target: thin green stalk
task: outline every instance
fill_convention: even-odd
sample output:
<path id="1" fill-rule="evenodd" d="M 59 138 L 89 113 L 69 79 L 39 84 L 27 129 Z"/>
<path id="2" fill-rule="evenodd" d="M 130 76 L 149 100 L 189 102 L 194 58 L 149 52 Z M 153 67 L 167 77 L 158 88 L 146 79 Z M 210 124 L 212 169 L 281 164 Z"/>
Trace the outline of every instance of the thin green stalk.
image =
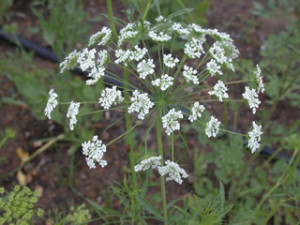
<path id="1" fill-rule="evenodd" d="M 172 133 L 171 138 L 171 153 L 172 161 L 176 161 L 174 159 L 174 133 Z"/>
<path id="2" fill-rule="evenodd" d="M 112 5 L 111 0 L 107 0 L 107 10 L 110 24 L 110 28 L 111 28 L 114 39 L 117 40 L 118 38 L 118 37 L 114 23 L 113 14 Z"/>
<path id="3" fill-rule="evenodd" d="M 152 3 L 152 0 L 151 0 L 149 1 L 148 1 L 144 14 L 142 18 L 142 21 L 145 21 L 146 18 Z"/>
<path id="4" fill-rule="evenodd" d="M 158 152 L 161 157 L 162 157 L 161 164 L 163 164 L 163 153 L 162 138 L 162 134 L 161 130 L 162 128 L 161 115 L 161 111 L 160 108 L 157 112 L 156 119 L 156 130 L 157 142 Z M 167 206 L 166 202 L 165 183 L 165 178 L 162 176 L 160 176 L 161 192 L 163 208 L 164 224 L 165 225 L 169 224 L 168 223 Z"/>

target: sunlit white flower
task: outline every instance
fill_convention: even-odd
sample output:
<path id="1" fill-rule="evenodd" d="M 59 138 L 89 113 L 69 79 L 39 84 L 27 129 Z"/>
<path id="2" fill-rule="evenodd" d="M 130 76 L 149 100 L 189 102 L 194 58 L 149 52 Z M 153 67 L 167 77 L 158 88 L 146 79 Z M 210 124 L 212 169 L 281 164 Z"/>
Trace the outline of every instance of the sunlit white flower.
<path id="1" fill-rule="evenodd" d="M 69 124 L 69 126 L 70 130 L 74 130 L 74 126 L 77 122 L 76 116 L 79 112 L 80 103 L 79 102 L 77 103 L 72 101 L 68 109 L 66 117 L 70 119 Z"/>
<path id="2" fill-rule="evenodd" d="M 250 138 L 248 141 L 248 146 L 251 150 L 252 154 L 253 153 L 260 147 L 261 135 L 264 133 L 261 131 L 262 127 L 261 125 L 257 125 L 253 120 L 252 124 L 253 126 L 253 130 L 248 133 L 248 134 Z"/>
<path id="3" fill-rule="evenodd" d="M 206 67 L 208 71 L 211 75 L 212 76 L 213 76 L 218 73 L 219 75 L 223 75 L 222 70 L 221 72 L 221 67 L 218 65 L 214 59 L 210 60 L 206 65 Z"/>
<path id="4" fill-rule="evenodd" d="M 145 55 L 148 51 L 147 48 L 142 48 L 144 49 L 139 48 L 137 45 L 134 47 L 134 51 L 131 52 L 130 58 L 131 60 L 140 61 Z"/>
<path id="5" fill-rule="evenodd" d="M 58 101 L 57 100 L 58 96 L 57 93 L 55 93 L 53 89 L 51 89 L 48 94 L 49 94 L 49 99 L 48 99 L 46 107 L 44 111 L 45 115 L 50 119 L 51 119 L 51 113 L 56 106 L 58 105 Z"/>
<path id="6" fill-rule="evenodd" d="M 204 36 L 200 38 L 191 38 L 193 39 L 189 42 L 185 44 L 184 53 L 190 58 L 200 58 L 201 56 L 204 52 L 203 46 L 202 46 L 205 41 L 205 37 Z"/>
<path id="7" fill-rule="evenodd" d="M 172 28 L 173 32 L 174 32 L 179 35 L 183 38 L 186 39 L 188 37 L 189 33 L 190 33 L 188 29 L 184 28 L 183 27 L 181 24 L 177 23 L 173 23 Z"/>
<path id="8" fill-rule="evenodd" d="M 179 166 L 178 164 L 172 161 L 168 160 L 164 163 L 167 165 L 163 166 L 159 166 L 158 169 L 159 174 L 162 176 L 168 175 L 166 179 L 166 181 L 170 181 L 174 180 L 176 182 L 180 184 L 182 184 L 183 181 L 182 178 L 187 178 L 188 176 L 188 175 L 184 169 L 180 167 Z"/>
<path id="9" fill-rule="evenodd" d="M 175 111 L 175 109 L 171 109 L 166 115 L 162 117 L 162 120 L 163 128 L 167 129 L 166 130 L 167 135 L 169 135 L 174 132 L 172 131 L 179 130 L 180 128 L 180 122 L 179 124 L 178 120 L 183 118 L 183 115 L 181 111 Z"/>
<path id="10" fill-rule="evenodd" d="M 191 67 L 189 67 L 185 65 L 184 66 L 183 77 L 184 77 L 187 82 L 188 82 L 192 81 L 195 85 L 199 84 L 199 80 L 198 80 L 197 76 L 194 76 L 197 74 L 197 70 L 195 70 Z"/>
<path id="11" fill-rule="evenodd" d="M 117 64 L 123 63 L 126 67 L 127 65 L 127 64 L 131 57 L 132 52 L 129 50 L 125 50 L 119 49 L 115 51 L 115 54 L 117 58 L 115 61 L 116 65 Z"/>
<path id="12" fill-rule="evenodd" d="M 111 29 L 107 27 L 103 27 L 101 31 L 97 32 L 97 33 L 92 35 L 90 38 L 88 46 L 90 47 L 91 46 L 96 44 L 99 45 L 103 45 L 103 46 L 107 45 L 110 39 L 111 39 L 112 33 Z"/>
<path id="13" fill-rule="evenodd" d="M 139 77 L 142 79 L 145 79 L 147 75 L 155 73 L 154 72 L 155 64 L 153 63 L 153 59 L 147 59 L 147 61 L 145 60 L 141 61 L 137 66 L 137 72 L 139 73 Z"/>
<path id="14" fill-rule="evenodd" d="M 96 136 L 95 135 L 92 139 L 87 142 L 84 142 L 82 145 L 82 152 L 86 157 L 86 162 L 90 169 L 92 169 L 96 168 L 96 163 L 98 163 L 101 167 L 105 167 L 107 165 L 107 161 L 102 159 L 105 151 L 106 153 L 106 145 L 102 143 L 102 141 L 97 139 L 99 138 Z"/>
<path id="15" fill-rule="evenodd" d="M 156 169 L 161 165 L 161 161 L 162 157 L 160 156 L 154 156 L 143 160 L 138 164 L 134 167 L 135 172 L 145 171 L 151 168 L 152 169 Z"/>
<path id="16" fill-rule="evenodd" d="M 164 54 L 163 59 L 163 61 L 166 66 L 170 68 L 172 68 L 176 66 L 176 63 L 180 62 L 179 61 L 179 59 L 177 58 L 173 58 L 171 54 Z"/>
<path id="17" fill-rule="evenodd" d="M 60 73 L 62 73 L 66 70 L 69 70 L 75 68 L 77 65 L 77 60 L 79 56 L 79 53 L 75 50 L 73 51 L 66 57 L 65 57 L 64 61 L 61 62 L 59 66 L 60 68 Z"/>
<path id="18" fill-rule="evenodd" d="M 77 62 L 79 63 L 80 68 L 84 71 L 90 68 L 93 68 L 95 63 L 95 57 L 96 49 L 94 49 L 88 50 L 86 47 L 79 55 Z"/>
<path id="19" fill-rule="evenodd" d="M 155 79 L 157 80 L 152 81 L 152 85 L 154 86 L 158 86 L 163 91 L 165 90 L 173 84 L 173 82 L 174 78 L 169 76 L 166 74 L 164 75 L 162 75 L 161 78 Z"/>
<path id="20" fill-rule="evenodd" d="M 111 87 L 113 88 L 105 88 L 101 93 L 101 97 L 99 98 L 99 102 L 103 108 L 107 110 L 108 109 L 114 104 L 115 105 L 123 101 L 124 99 L 120 90 L 119 89 L 118 91 L 116 86 Z"/>
<path id="21" fill-rule="evenodd" d="M 102 67 L 100 67 L 94 66 L 90 72 L 87 76 L 91 78 L 91 79 L 86 80 L 86 84 L 88 85 L 92 85 L 98 82 L 99 79 L 105 75 L 104 71 L 106 70 Z"/>
<path id="22" fill-rule="evenodd" d="M 257 92 L 260 93 L 264 93 L 265 90 L 261 74 L 261 70 L 259 66 L 260 65 L 256 65 L 256 69 L 254 70 L 253 77 L 254 83 L 256 84 L 257 88 Z"/>
<path id="23" fill-rule="evenodd" d="M 188 118 L 190 121 L 191 122 L 192 122 L 196 120 L 201 117 L 203 112 L 204 112 L 205 108 L 204 106 L 199 104 L 199 102 L 195 102 L 191 109 L 191 113 Z"/>
<path id="24" fill-rule="evenodd" d="M 228 90 L 227 88 L 221 80 L 219 80 L 215 85 L 213 89 L 213 90 L 208 92 L 209 95 L 214 95 L 218 97 L 221 102 L 223 101 L 223 98 L 228 98 L 229 96 L 227 92 Z"/>
<path id="25" fill-rule="evenodd" d="M 245 91 L 242 96 L 243 96 L 243 98 L 247 100 L 249 106 L 252 110 L 253 114 L 257 113 L 256 112 L 257 107 L 258 108 L 260 103 L 261 103 L 259 99 L 258 98 L 258 94 L 255 89 L 250 89 L 247 85 L 245 88 Z"/>
<path id="26" fill-rule="evenodd" d="M 212 115 L 210 120 L 206 125 L 205 132 L 208 137 L 212 137 L 210 136 L 216 137 L 219 132 L 219 127 L 221 123 L 220 121 L 213 116 Z"/>
<path id="27" fill-rule="evenodd" d="M 130 100 L 132 102 L 128 109 L 129 114 L 130 113 L 137 112 L 138 114 L 138 118 L 142 120 L 144 119 L 145 115 L 147 115 L 149 113 L 149 109 L 151 109 L 154 105 L 154 104 L 149 98 L 147 93 L 140 93 L 139 91 L 135 90 L 133 93 L 133 95 Z"/>
<path id="28" fill-rule="evenodd" d="M 169 35 L 163 32 L 155 33 L 157 32 L 152 31 L 151 30 L 148 34 L 150 38 L 154 41 L 158 42 L 162 42 L 169 41 L 172 37 Z"/>

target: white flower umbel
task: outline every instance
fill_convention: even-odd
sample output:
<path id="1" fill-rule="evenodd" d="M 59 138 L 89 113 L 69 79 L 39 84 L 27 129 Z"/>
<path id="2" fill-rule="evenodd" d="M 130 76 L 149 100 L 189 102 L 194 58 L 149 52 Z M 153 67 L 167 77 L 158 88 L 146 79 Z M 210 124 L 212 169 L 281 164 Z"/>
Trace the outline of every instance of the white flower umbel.
<path id="1" fill-rule="evenodd" d="M 155 18 L 156 23 L 157 22 L 164 22 L 167 20 L 161 15 Z"/>
<path id="2" fill-rule="evenodd" d="M 179 124 L 178 120 L 183 118 L 183 115 L 181 111 L 175 111 L 175 109 L 171 109 L 166 115 L 162 117 L 162 120 L 163 128 L 167 129 L 166 130 L 167 135 L 169 135 L 174 132 L 172 131 L 179 130 L 180 128 L 180 122 Z"/>
<path id="3" fill-rule="evenodd" d="M 182 25 L 178 23 L 174 23 L 172 26 L 172 31 L 178 35 L 179 35 L 184 39 L 186 39 L 188 37 L 189 33 L 190 33 L 188 29 L 185 28 L 184 29 Z"/>
<path id="4" fill-rule="evenodd" d="M 125 27 L 120 30 L 120 34 L 118 40 L 119 38 L 118 42 L 118 46 L 120 46 L 126 41 L 128 41 L 134 38 L 138 35 L 138 32 L 136 24 L 132 23 L 128 23 Z"/>
<path id="5" fill-rule="evenodd" d="M 120 90 L 119 89 L 118 91 L 116 86 L 111 87 L 113 88 L 105 88 L 101 93 L 101 97 L 99 98 L 99 102 L 103 108 L 107 110 L 108 109 L 114 104 L 115 105 L 123 101 L 124 99 Z"/>
<path id="6" fill-rule="evenodd" d="M 174 78 L 165 74 L 166 75 L 162 75 L 161 78 L 155 79 L 157 80 L 152 81 L 152 85 L 155 86 L 161 87 L 159 88 L 163 91 L 164 91 L 173 84 Z"/>
<path id="7" fill-rule="evenodd" d="M 187 178 L 188 176 L 188 175 L 184 169 L 180 167 L 177 163 L 176 163 L 172 161 L 168 160 L 165 162 L 166 166 L 160 166 L 158 167 L 158 171 L 161 176 L 164 176 L 168 174 L 168 177 L 166 177 L 166 181 L 170 181 L 174 180 L 176 182 L 180 184 L 182 184 L 183 181 L 182 178 Z"/>
<path id="8" fill-rule="evenodd" d="M 61 62 L 59 66 L 60 68 L 60 73 L 62 73 L 66 70 L 70 70 L 76 67 L 77 65 L 77 60 L 79 56 L 79 53 L 75 50 L 73 51 L 66 57 L 65 57 L 64 61 Z"/>
<path id="9" fill-rule="evenodd" d="M 149 35 L 149 36 L 153 41 L 160 42 L 164 42 L 169 41 L 172 37 L 169 35 L 163 32 L 155 33 L 157 32 L 151 31 L 150 31 L 148 35 Z"/>
<path id="10" fill-rule="evenodd" d="M 209 51 L 214 59 L 220 64 L 223 64 L 227 62 L 228 60 L 228 58 L 226 56 L 225 51 L 221 46 L 220 42 L 215 42 L 209 50 Z"/>
<path id="11" fill-rule="evenodd" d="M 213 116 L 212 115 L 210 120 L 206 125 L 205 132 L 208 137 L 212 137 L 210 136 L 216 137 L 219 132 L 219 127 L 221 123 L 220 121 Z"/>
<path id="12" fill-rule="evenodd" d="M 214 95 L 218 97 L 221 102 L 223 101 L 223 98 L 227 98 L 230 96 L 227 93 L 228 89 L 227 88 L 221 80 L 219 80 L 215 85 L 213 89 L 213 91 L 209 91 L 208 94 L 210 95 Z"/>
<path id="13" fill-rule="evenodd" d="M 153 74 L 154 72 L 155 64 L 153 63 L 153 59 L 147 59 L 147 61 L 145 60 L 141 61 L 137 66 L 137 72 L 139 73 L 139 77 L 142 79 L 145 79 L 147 75 Z"/>
<path id="14" fill-rule="evenodd" d="M 127 65 L 127 64 L 131 57 L 132 52 L 129 50 L 125 50 L 119 49 L 117 50 L 116 50 L 115 54 L 117 59 L 115 61 L 116 65 L 117 64 L 123 63 L 126 67 Z"/>
<path id="15" fill-rule="evenodd" d="M 93 68 L 95 64 L 95 58 L 96 50 L 94 49 L 88 50 L 86 47 L 80 54 L 77 61 L 79 64 L 80 68 L 84 71 L 90 68 Z"/>
<path id="16" fill-rule="evenodd" d="M 199 81 L 196 75 L 197 74 L 197 70 L 195 70 L 191 67 L 189 67 L 185 65 L 184 66 L 183 77 L 184 77 L 187 82 L 188 82 L 192 81 L 195 85 L 199 84 Z"/>
<path id="17" fill-rule="evenodd" d="M 130 113 L 137 112 L 138 114 L 138 118 L 142 120 L 144 119 L 145 115 L 147 115 L 149 113 L 149 109 L 151 109 L 154 105 L 154 104 L 149 98 L 147 93 L 140 93 L 139 91 L 135 90 L 133 93 L 133 95 L 130 100 L 132 102 L 128 109 L 129 114 Z"/>
<path id="18" fill-rule="evenodd" d="M 45 115 L 49 118 L 47 119 L 51 119 L 51 114 L 54 108 L 58 105 L 58 101 L 57 100 L 58 96 L 57 93 L 55 93 L 53 89 L 51 89 L 48 94 L 49 94 L 49 98 L 47 102 L 47 104 L 44 111 Z"/>
<path id="19" fill-rule="evenodd" d="M 261 131 L 262 127 L 261 125 L 257 125 L 253 120 L 252 124 L 253 126 L 253 130 L 248 133 L 249 137 L 250 137 L 248 141 L 248 146 L 251 150 L 252 154 L 253 153 L 260 147 L 261 135 L 264 133 Z"/>
<path id="20" fill-rule="evenodd" d="M 199 102 L 195 102 L 191 109 L 191 113 L 188 118 L 190 121 L 191 122 L 192 122 L 196 120 L 201 117 L 203 112 L 204 112 L 205 108 L 204 106 L 199 104 Z"/>
<path id="21" fill-rule="evenodd" d="M 165 65 L 166 66 L 170 68 L 172 68 L 176 66 L 176 63 L 180 62 L 179 61 L 179 59 L 178 58 L 174 58 L 173 59 L 172 54 L 164 54 L 163 59 L 163 61 Z"/>
<path id="22" fill-rule="evenodd" d="M 101 67 L 94 66 L 88 75 L 91 79 L 86 80 L 86 84 L 88 85 L 92 85 L 98 82 L 99 79 L 105 75 L 104 70 L 105 72 L 105 68 Z"/>
<path id="23" fill-rule="evenodd" d="M 144 49 L 139 48 L 136 44 L 135 49 L 135 50 L 131 52 L 130 58 L 131 60 L 140 61 L 145 55 L 148 51 L 147 48 L 142 48 Z"/>
<path id="24" fill-rule="evenodd" d="M 84 142 L 82 145 L 82 152 L 86 157 L 86 162 L 90 169 L 92 169 L 96 168 L 96 163 L 98 163 L 101 167 L 105 167 L 107 165 L 107 161 L 102 159 L 105 151 L 106 153 L 106 145 L 102 143 L 102 141 L 97 139 L 99 138 L 96 136 L 95 135 L 92 139 L 87 142 Z"/>
<path id="25" fill-rule="evenodd" d="M 254 70 L 253 77 L 254 82 L 257 87 L 257 92 L 260 93 L 264 93 L 265 90 L 261 74 L 261 70 L 259 66 L 260 65 L 256 65 L 256 69 Z"/>
<path id="26" fill-rule="evenodd" d="M 96 45 L 103 45 L 103 46 L 107 45 L 111 38 L 112 34 L 112 33 L 111 29 L 107 27 L 103 27 L 102 30 L 94 34 L 90 37 L 88 47 L 98 44 Z"/>
<path id="27" fill-rule="evenodd" d="M 134 167 L 135 172 L 145 171 L 151 168 L 152 169 L 157 169 L 160 165 L 161 167 L 161 161 L 162 157 L 160 156 L 154 156 L 143 160 L 138 164 Z"/>
<path id="28" fill-rule="evenodd" d="M 242 96 L 243 96 L 243 98 L 247 100 L 249 106 L 252 110 L 253 114 L 257 113 L 256 112 L 257 107 L 258 108 L 260 103 L 261 103 L 259 99 L 258 98 L 258 94 L 255 89 L 250 89 L 247 85 L 245 88 L 245 91 Z"/>
<path id="29" fill-rule="evenodd" d="M 107 50 L 102 50 L 98 52 L 98 59 L 97 57 L 96 62 L 97 66 L 102 67 L 104 67 L 107 62 L 108 64 L 109 58 L 109 56 Z"/>
<path id="30" fill-rule="evenodd" d="M 203 46 L 202 46 L 205 41 L 205 37 L 204 36 L 202 37 L 197 39 L 195 38 L 191 38 L 193 39 L 189 42 L 185 44 L 184 52 L 186 56 L 193 59 L 196 58 L 200 58 L 201 56 L 204 52 Z"/>
<path id="31" fill-rule="evenodd" d="M 79 112 L 80 103 L 77 103 L 72 101 L 68 109 L 67 115 L 65 116 L 70 119 L 69 124 L 69 126 L 70 130 L 74 130 L 74 126 L 77 122 L 76 116 Z"/>
<path id="32" fill-rule="evenodd" d="M 221 67 L 218 65 L 214 59 L 211 59 L 213 60 L 209 60 L 211 61 L 207 63 L 206 66 L 207 70 L 210 74 L 212 76 L 217 75 L 215 74 L 223 75 L 222 70 L 221 72 Z"/>

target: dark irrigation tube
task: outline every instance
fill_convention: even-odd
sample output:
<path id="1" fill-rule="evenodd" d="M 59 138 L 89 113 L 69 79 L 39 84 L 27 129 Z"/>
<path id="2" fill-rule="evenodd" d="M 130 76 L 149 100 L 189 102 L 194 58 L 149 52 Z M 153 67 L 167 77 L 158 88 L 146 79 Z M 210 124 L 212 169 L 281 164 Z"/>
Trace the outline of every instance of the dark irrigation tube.
<path id="1" fill-rule="evenodd" d="M 3 27 L 0 27 L 0 38 L 18 46 L 21 46 L 26 50 L 34 52 L 37 55 L 43 58 L 51 61 L 55 63 L 59 63 L 59 59 L 55 53 L 51 50 L 45 47 L 39 45 L 30 41 L 12 34 L 8 33 L 1 28 Z M 105 75 L 103 79 L 105 83 L 112 85 L 116 85 L 120 87 L 124 86 L 122 82 L 118 81 L 117 81 L 110 76 L 109 75 Z M 275 153 L 275 150 L 267 146 L 266 146 L 262 149 L 261 154 L 264 155 L 271 155 Z M 276 158 L 284 159 L 286 160 L 290 160 L 290 156 L 284 153 L 280 152 L 276 155 L 275 159 Z M 73 72 L 82 76 L 86 78 L 87 74 L 87 73 L 78 68 L 74 68 Z M 300 164 L 298 164 L 296 168 L 300 169 Z"/>

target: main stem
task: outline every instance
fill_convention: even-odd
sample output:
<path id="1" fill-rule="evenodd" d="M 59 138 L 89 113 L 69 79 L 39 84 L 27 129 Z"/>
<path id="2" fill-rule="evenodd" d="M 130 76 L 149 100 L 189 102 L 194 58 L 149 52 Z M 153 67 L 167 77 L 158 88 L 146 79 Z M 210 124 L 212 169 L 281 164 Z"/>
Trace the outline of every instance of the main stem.
<path id="1" fill-rule="evenodd" d="M 161 118 L 161 113 L 160 109 L 158 109 L 156 117 L 156 130 L 157 142 L 158 152 L 161 157 L 162 157 L 161 164 L 163 164 L 163 151 L 162 140 L 161 129 L 162 125 Z M 160 176 L 161 191 L 163 208 L 164 224 L 165 225 L 169 224 L 168 223 L 167 206 L 166 202 L 165 183 L 165 178 L 162 176 Z"/>

